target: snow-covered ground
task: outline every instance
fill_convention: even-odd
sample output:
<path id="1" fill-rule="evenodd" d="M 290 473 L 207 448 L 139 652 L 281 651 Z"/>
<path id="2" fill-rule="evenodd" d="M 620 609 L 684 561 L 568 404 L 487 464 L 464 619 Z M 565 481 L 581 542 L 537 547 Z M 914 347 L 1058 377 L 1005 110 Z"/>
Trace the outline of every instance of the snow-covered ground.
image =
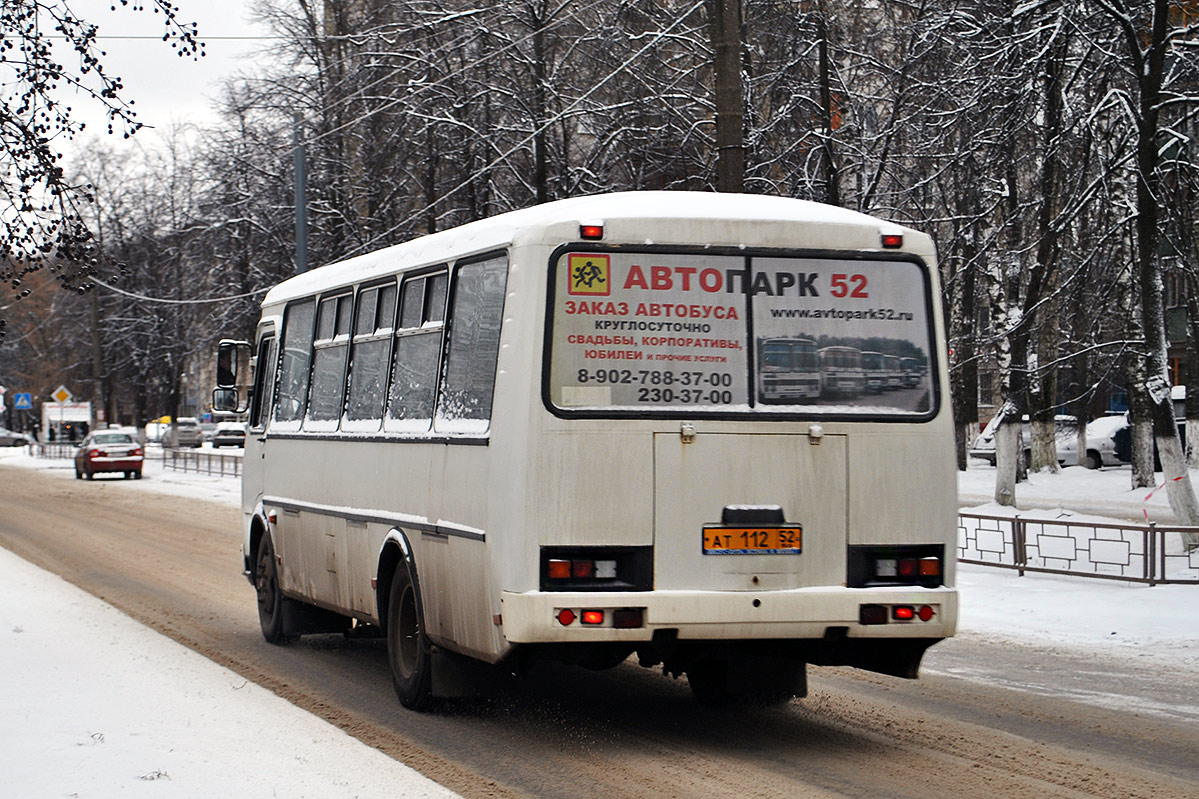
<path id="1" fill-rule="evenodd" d="M 231 796 L 346 797 L 372 795 L 448 797 L 454 794 L 336 728 L 140 624 L 92 596 L 0 549 L 0 701 L 6 723 L 0 725 L 0 770 L 5 776 L 6 794 L 20 797 Z M 1199 665 L 1199 586 L 1145 586 L 1105 580 L 1029 575 L 965 564 L 959 570 L 962 642 L 1023 642 L 1110 659 L 1126 659 L 1131 671 L 1140 657 L 1191 675 Z M 1164 491 L 1130 490 L 1128 468 L 1091 471 L 1075 467 L 1056 475 L 1037 475 L 1017 488 L 1021 504 L 1053 510 L 1100 511 L 1116 518 L 1168 520 Z M 238 480 L 164 471 L 160 461 L 148 461 L 143 481 L 121 481 L 122 489 L 199 497 L 236 504 Z M 988 503 L 995 471 L 977 462 L 958 482 L 963 507 L 1000 511 Z M 20 450 L 0 451 L 2 464 L 59 471 L 64 479 L 74 479 L 70 462 L 34 459 Z M 966 669 L 949 668 L 945 671 L 970 679 Z"/>

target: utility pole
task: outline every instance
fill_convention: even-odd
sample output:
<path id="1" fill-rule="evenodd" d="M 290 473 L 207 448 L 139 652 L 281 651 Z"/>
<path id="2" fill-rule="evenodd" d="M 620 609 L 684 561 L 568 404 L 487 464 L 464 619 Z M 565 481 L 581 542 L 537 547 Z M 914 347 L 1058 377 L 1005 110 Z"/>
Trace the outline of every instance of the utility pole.
<path id="1" fill-rule="evenodd" d="M 744 130 L 744 98 L 741 74 L 742 38 L 741 0 L 710 0 L 710 35 L 714 57 L 717 162 L 717 190 L 724 192 L 743 192 L 745 165 Z"/>

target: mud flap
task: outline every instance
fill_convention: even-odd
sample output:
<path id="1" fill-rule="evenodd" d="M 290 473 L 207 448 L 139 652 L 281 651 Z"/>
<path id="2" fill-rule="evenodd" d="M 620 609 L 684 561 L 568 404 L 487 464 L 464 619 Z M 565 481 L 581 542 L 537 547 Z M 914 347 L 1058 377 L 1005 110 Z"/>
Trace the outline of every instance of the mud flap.
<path id="1" fill-rule="evenodd" d="M 342 633 L 351 627 L 350 619 L 346 616 L 305 603 L 285 598 L 281 601 L 282 625 L 283 634 L 289 636 L 323 633 Z"/>
<path id="2" fill-rule="evenodd" d="M 496 667 L 478 660 L 434 646 L 431 652 L 431 694 L 439 698 L 471 698 L 492 696 L 498 691 L 500 683 L 500 673 Z"/>

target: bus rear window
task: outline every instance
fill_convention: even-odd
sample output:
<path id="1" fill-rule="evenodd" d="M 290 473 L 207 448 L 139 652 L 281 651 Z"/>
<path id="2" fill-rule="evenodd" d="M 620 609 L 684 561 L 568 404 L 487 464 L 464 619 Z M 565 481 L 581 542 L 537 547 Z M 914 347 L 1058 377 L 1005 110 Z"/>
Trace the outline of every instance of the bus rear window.
<path id="1" fill-rule="evenodd" d="M 936 407 L 929 286 L 926 267 L 916 259 L 865 254 L 860 258 L 760 255 L 574 251 L 561 253 L 552 265 L 546 396 L 550 408 L 561 415 L 765 414 L 928 418 Z"/>

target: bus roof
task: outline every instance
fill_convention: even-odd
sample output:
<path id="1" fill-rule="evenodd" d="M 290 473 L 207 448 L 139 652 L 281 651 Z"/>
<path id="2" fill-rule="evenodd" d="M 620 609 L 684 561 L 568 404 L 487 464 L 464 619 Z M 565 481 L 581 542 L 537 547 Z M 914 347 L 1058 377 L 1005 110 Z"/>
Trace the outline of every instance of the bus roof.
<path id="1" fill-rule="evenodd" d="M 523 242 L 545 243 L 547 226 L 564 226 L 556 233 L 558 241 L 578 241 L 578 224 L 604 224 L 608 239 L 629 243 L 620 233 L 620 220 L 728 221 L 824 225 L 870 231 L 874 243 L 883 234 L 904 234 L 906 251 L 934 257 L 931 241 L 925 234 L 868 215 L 815 202 L 775 196 L 700 192 L 645 191 L 599 194 L 561 200 L 501 214 L 314 269 L 287 280 L 270 290 L 262 303 L 268 305 L 393 274 L 398 267 L 434 264 Z M 704 228 L 710 244 L 718 246 L 763 245 L 733 239 L 734 232 L 712 224 Z M 671 240 L 671 226 L 658 226 L 650 244 L 696 243 L 694 239 Z"/>

